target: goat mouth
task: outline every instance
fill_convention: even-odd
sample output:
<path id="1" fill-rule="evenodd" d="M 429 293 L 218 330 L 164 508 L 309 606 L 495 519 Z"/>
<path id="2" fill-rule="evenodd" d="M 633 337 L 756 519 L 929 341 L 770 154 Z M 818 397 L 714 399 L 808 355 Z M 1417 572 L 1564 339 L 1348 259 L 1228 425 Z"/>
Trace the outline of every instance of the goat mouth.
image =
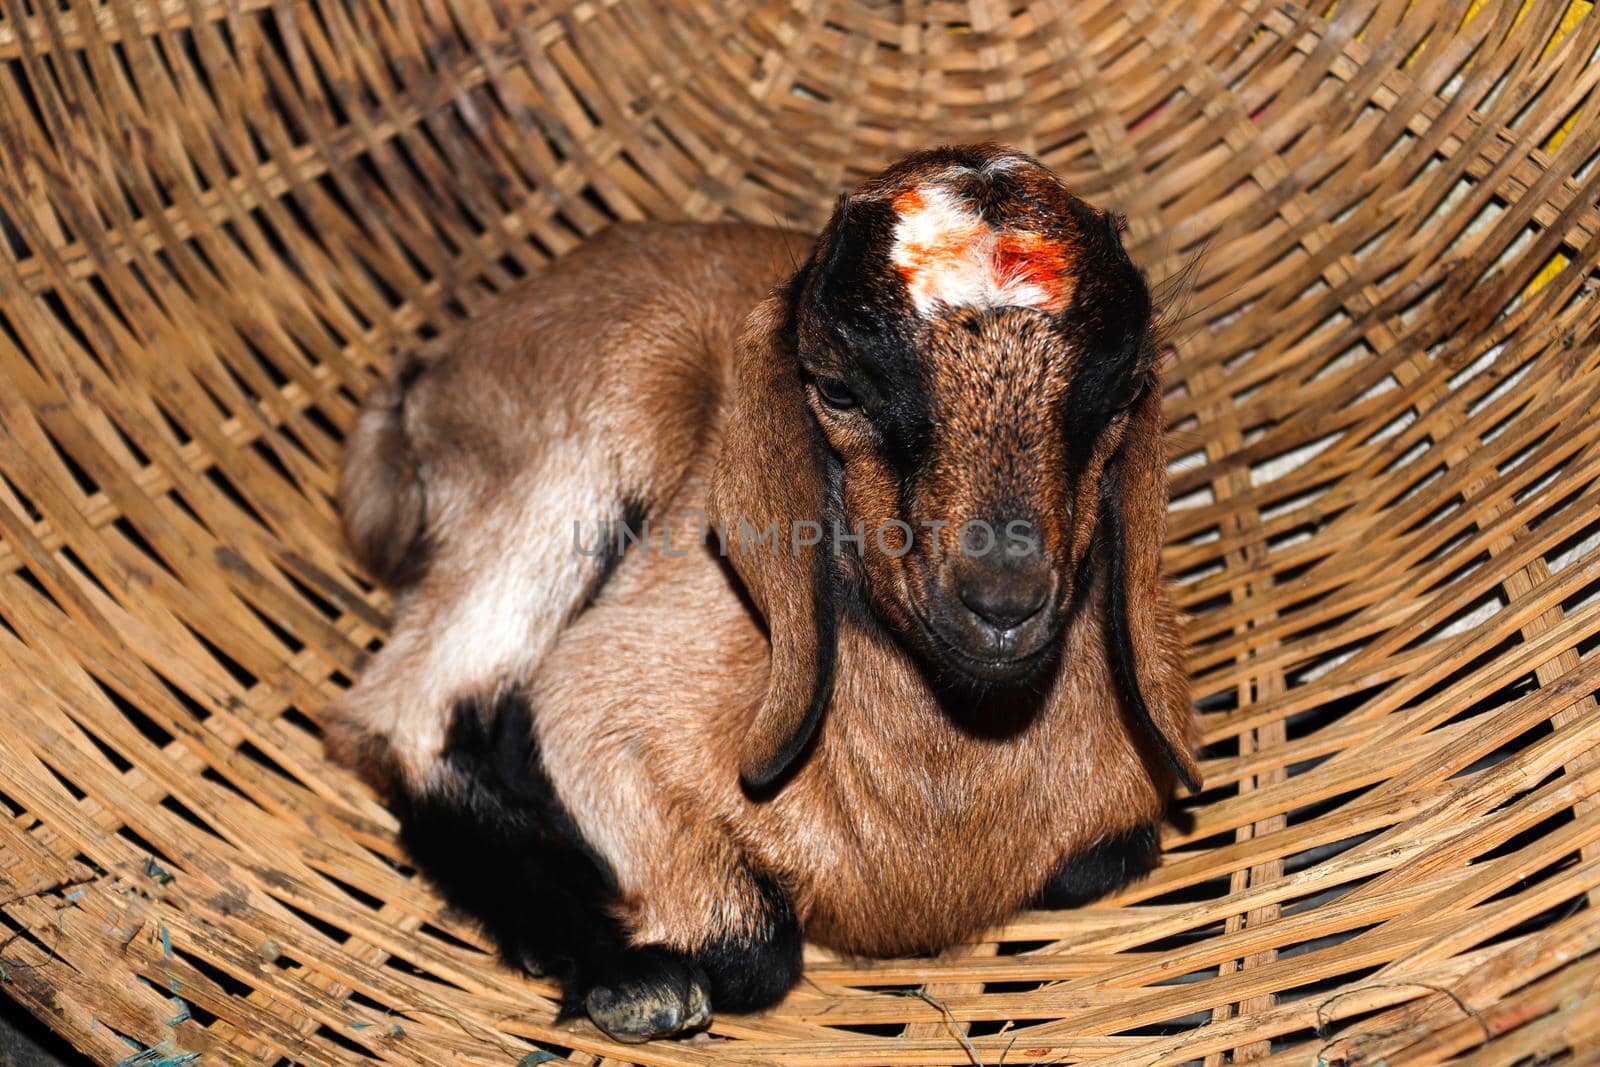
<path id="1" fill-rule="evenodd" d="M 919 610 L 913 610 L 913 614 L 930 648 L 942 662 L 941 666 L 951 667 L 960 676 L 972 685 L 1013 687 L 1024 685 L 1036 679 L 1047 665 L 1053 661 L 1060 643 L 1052 636 L 1040 641 L 1036 647 L 1015 656 L 981 656 L 966 650 L 959 642 L 942 632 L 936 624 Z"/>
<path id="2" fill-rule="evenodd" d="M 1053 645 L 1049 643 L 1027 655 L 1010 659 L 981 659 L 951 647 L 946 643 L 944 650 L 951 659 L 954 667 L 970 682 L 981 685 L 1022 686 L 1037 678 L 1052 659 Z"/>

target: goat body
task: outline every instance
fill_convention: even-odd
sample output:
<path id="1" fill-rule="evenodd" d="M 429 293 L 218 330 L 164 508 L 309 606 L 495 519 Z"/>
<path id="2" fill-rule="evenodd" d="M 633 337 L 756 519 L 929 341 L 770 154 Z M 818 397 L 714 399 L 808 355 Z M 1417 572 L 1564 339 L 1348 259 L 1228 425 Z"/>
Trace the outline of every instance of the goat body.
<path id="1" fill-rule="evenodd" d="M 1011 592 L 1016 580 L 897 563 L 849 538 L 854 519 L 923 513 L 979 475 L 951 457 L 1006 428 L 962 430 L 962 390 L 977 390 L 970 349 L 1031 361 L 1030 335 L 1089 299 L 1069 262 L 1104 236 L 1062 237 L 1045 258 L 1016 258 L 1041 229 L 992 231 L 948 176 L 964 168 L 986 179 L 1037 165 L 986 147 L 915 157 L 860 195 L 896 205 L 901 235 L 877 264 L 888 280 L 854 286 L 842 305 L 878 302 L 899 273 L 907 330 L 960 330 L 946 358 L 942 333 L 905 347 L 923 355 L 924 450 L 909 467 L 878 459 L 897 401 L 851 363 L 834 383 L 795 352 L 819 326 L 794 310 L 839 270 L 854 207 L 846 201 L 819 243 L 760 226 L 639 224 L 614 227 L 508 293 L 455 337 L 408 362 L 370 398 L 350 438 L 340 498 L 351 540 L 368 567 L 400 590 L 393 636 L 326 716 L 330 754 L 358 770 L 397 806 L 407 845 L 454 902 L 481 918 L 509 959 L 562 978 L 568 1001 L 620 1038 L 655 1037 L 775 1000 L 798 976 L 800 934 L 851 953 L 889 955 L 938 950 L 1038 899 L 1083 900 L 1115 887 L 1154 863 L 1155 827 L 1177 776 L 1192 777 L 1193 732 L 1176 623 L 1153 572 L 1165 501 L 1159 411 L 1144 315 L 1132 417 L 1110 411 L 1076 453 L 1041 444 L 1019 464 L 996 515 L 1038 496 L 1046 535 L 1034 584 L 1054 597 L 1020 685 L 951 670 L 936 652 L 968 631 L 1007 651 L 1023 625 L 989 625 L 968 590 L 982 580 Z M 789 518 L 789 499 L 846 550 L 799 549 L 782 521 L 775 544 L 742 545 L 739 526 Z M 956 226 L 973 228 L 984 262 L 926 274 L 929 249 Z M 1069 405 L 1071 362 L 1027 389 Z M 957 582 L 976 615 L 941 625 Z M 747 383 L 768 370 L 776 400 Z M 939 218 L 905 221 L 935 198 Z"/>

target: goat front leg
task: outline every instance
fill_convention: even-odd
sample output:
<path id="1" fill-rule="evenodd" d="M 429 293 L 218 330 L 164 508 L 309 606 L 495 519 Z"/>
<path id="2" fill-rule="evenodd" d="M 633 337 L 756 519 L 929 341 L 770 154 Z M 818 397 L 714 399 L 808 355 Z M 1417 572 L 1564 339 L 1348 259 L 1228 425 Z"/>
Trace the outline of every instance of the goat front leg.
<path id="1" fill-rule="evenodd" d="M 467 703 L 457 708 L 437 774 L 421 789 L 401 791 L 395 803 L 403 844 L 452 905 L 479 921 L 507 961 L 562 983 L 561 1016 L 585 1013 L 613 1038 L 633 1042 L 685 1032 L 707 1024 L 713 1008 L 738 1012 L 767 1006 L 789 989 L 799 973 L 800 933 L 791 908 L 779 887 L 736 864 L 721 878 L 695 879 L 689 892 L 664 903 L 651 888 L 639 902 L 623 892 L 612 866 L 581 833 L 552 782 L 531 724 L 527 702 L 520 689 L 504 693 L 493 708 Z M 659 856 L 663 872 L 716 871 L 708 862 L 726 850 L 695 848 L 679 841 Z M 648 832 L 653 813 L 643 808 L 629 831 Z"/>
<path id="2" fill-rule="evenodd" d="M 614 1036 L 637 1041 L 702 1025 L 711 1017 L 706 977 L 689 958 L 674 952 L 634 948 L 618 915 L 618 893 L 613 874 L 576 831 L 545 774 L 521 690 L 511 690 L 489 708 L 470 702 L 457 707 L 438 771 L 420 788 L 400 790 L 394 803 L 405 848 L 451 904 L 480 923 L 501 954 L 514 965 L 561 982 L 563 1018 L 587 1010 Z"/>
<path id="3" fill-rule="evenodd" d="M 652 939 L 649 913 L 662 911 L 660 899 L 639 910 L 621 902 L 631 933 L 631 948 L 598 966 L 582 998 L 590 1018 L 611 1036 L 624 1041 L 643 1040 L 692 1029 L 709 1021 L 710 1011 L 741 1013 L 759 1010 L 777 1003 L 797 981 L 801 972 L 802 932 L 787 896 L 775 882 L 740 865 L 726 873 L 727 895 L 714 917 L 686 939 Z M 677 977 L 686 971 L 694 983 L 685 1002 Z M 699 855 L 693 869 L 704 868 L 706 859 Z M 639 919 L 650 925 L 633 926 Z"/>

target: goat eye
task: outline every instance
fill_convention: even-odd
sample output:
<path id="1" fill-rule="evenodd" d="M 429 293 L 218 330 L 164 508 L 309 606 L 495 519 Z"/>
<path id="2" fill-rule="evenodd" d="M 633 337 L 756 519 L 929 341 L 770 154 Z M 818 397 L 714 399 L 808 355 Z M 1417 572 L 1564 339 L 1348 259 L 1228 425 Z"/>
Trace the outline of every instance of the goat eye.
<path id="1" fill-rule="evenodd" d="M 1113 398 L 1111 408 L 1113 412 L 1120 412 L 1132 406 L 1152 383 L 1152 377 L 1147 373 L 1141 373 L 1136 375 L 1127 382 L 1123 386 Z"/>
<path id="2" fill-rule="evenodd" d="M 846 409 L 855 407 L 860 403 L 843 380 L 829 377 L 817 376 L 812 380 L 819 396 L 827 406 L 837 409 Z"/>

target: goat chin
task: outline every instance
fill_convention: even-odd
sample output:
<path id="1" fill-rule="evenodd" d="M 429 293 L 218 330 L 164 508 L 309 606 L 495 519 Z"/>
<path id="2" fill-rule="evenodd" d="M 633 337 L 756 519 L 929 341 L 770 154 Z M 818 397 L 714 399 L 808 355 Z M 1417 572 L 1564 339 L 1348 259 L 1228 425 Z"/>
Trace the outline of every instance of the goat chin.
<path id="1" fill-rule="evenodd" d="M 1025 157 L 987 146 L 925 153 L 898 164 L 845 200 L 818 240 L 749 225 L 625 225 L 609 230 L 526 282 L 374 391 L 351 433 L 339 490 L 343 516 L 362 561 L 400 594 L 392 637 L 326 714 L 329 752 L 385 793 L 400 818 L 404 845 L 452 903 L 480 919 L 508 961 L 562 981 L 564 1013 L 582 1013 L 629 1041 L 695 1029 L 715 1011 L 748 1011 L 777 1001 L 799 976 L 802 935 L 851 953 L 890 955 L 939 950 L 1031 904 L 1087 901 L 1147 872 L 1157 859 L 1156 825 L 1177 780 L 1195 785 L 1194 736 L 1176 621 L 1157 576 L 1166 488 L 1148 294 L 1101 217 Z M 848 531 L 913 517 L 903 504 L 967 519 L 998 498 L 1031 516 L 1040 533 L 1022 609 L 1013 569 L 947 566 L 948 529 L 902 553 Z M 1006 611 L 1050 612 L 1042 667 L 976 679 L 953 668 L 915 623 L 927 609 L 993 613 L 960 625 L 1007 648 Z M 939 264 L 916 260 L 937 239 L 960 245 Z M 747 551 L 740 523 L 780 536 Z M 970 194 L 971 182 L 1000 183 L 986 200 Z M 999 221 L 967 205 L 1001 203 Z M 1008 195 L 1028 213 L 1004 215 Z"/>

